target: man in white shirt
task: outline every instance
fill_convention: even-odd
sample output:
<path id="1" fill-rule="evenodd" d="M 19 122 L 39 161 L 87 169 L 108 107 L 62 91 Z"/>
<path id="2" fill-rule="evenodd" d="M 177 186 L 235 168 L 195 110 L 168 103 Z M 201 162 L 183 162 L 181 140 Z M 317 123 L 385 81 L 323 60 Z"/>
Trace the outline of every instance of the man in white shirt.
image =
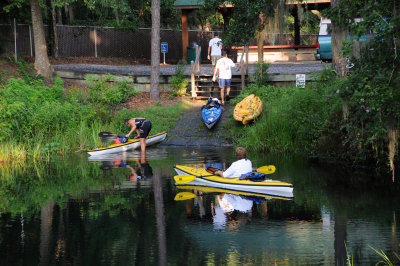
<path id="1" fill-rule="evenodd" d="M 211 60 L 213 67 L 213 71 L 214 71 L 217 60 L 221 58 L 222 45 L 222 41 L 219 37 L 218 31 L 214 33 L 214 38 L 213 38 L 209 41 L 208 54 L 208 60 Z"/>
<path id="2" fill-rule="evenodd" d="M 222 58 L 217 61 L 212 80 L 215 82 L 216 80 L 217 75 L 219 79 L 219 87 L 221 90 L 221 102 L 223 106 L 225 98 L 224 94 L 224 89 L 226 86 L 227 98 L 229 97 L 231 80 L 232 78 L 232 74 L 231 67 L 237 68 L 237 66 L 229 57 L 228 59 L 227 53 L 226 51 L 222 51 Z"/>
<path id="3" fill-rule="evenodd" d="M 231 164 L 231 166 L 225 171 L 216 171 L 215 174 L 227 178 L 235 178 L 239 177 L 243 174 L 248 174 L 246 173 L 252 172 L 252 164 L 250 160 L 246 158 L 246 149 L 242 147 L 238 147 L 236 150 L 236 155 L 238 159 L 238 160 Z"/>

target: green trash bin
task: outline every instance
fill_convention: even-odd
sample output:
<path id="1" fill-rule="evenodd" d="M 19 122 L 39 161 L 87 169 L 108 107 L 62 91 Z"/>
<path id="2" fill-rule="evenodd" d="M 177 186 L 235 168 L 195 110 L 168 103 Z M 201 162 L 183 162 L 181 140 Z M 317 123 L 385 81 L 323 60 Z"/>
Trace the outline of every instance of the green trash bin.
<path id="1" fill-rule="evenodd" d="M 196 58 L 196 48 L 188 47 L 187 48 L 187 63 L 190 64 L 192 60 L 194 62 Z"/>

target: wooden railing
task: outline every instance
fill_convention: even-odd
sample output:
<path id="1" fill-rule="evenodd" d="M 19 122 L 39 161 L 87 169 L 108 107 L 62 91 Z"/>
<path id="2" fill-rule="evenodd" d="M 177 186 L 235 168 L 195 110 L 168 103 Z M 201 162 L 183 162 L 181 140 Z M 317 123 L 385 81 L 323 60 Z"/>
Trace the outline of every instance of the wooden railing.
<path id="1" fill-rule="evenodd" d="M 197 45 L 196 49 L 196 53 L 195 62 L 191 61 L 191 97 L 195 98 L 196 96 L 197 98 L 197 91 L 195 83 L 195 77 L 196 75 L 199 76 L 200 64 L 201 47 Z"/>
<path id="2" fill-rule="evenodd" d="M 243 90 L 246 84 L 245 75 L 248 76 L 248 46 L 246 45 L 243 50 L 241 56 L 239 63 L 239 68 L 241 72 L 241 89 Z M 244 63 L 244 57 L 246 54 L 246 72 L 245 74 Z"/>

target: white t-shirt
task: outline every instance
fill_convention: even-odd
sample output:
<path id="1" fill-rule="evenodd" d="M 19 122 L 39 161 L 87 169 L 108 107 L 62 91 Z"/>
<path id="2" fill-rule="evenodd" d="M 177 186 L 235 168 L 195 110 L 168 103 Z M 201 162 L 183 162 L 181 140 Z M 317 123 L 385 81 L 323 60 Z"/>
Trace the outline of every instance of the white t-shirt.
<path id="1" fill-rule="evenodd" d="M 219 38 L 215 37 L 209 41 L 209 45 L 211 48 L 210 56 L 221 56 L 222 44 L 222 40 Z"/>
<path id="2" fill-rule="evenodd" d="M 219 79 L 230 79 L 232 78 L 232 74 L 231 67 L 235 67 L 235 63 L 230 59 L 226 57 L 222 57 L 224 58 L 219 59 L 216 64 L 216 67 L 219 71 L 218 75 Z"/>
<path id="3" fill-rule="evenodd" d="M 248 172 L 252 172 L 252 164 L 250 160 L 248 159 L 242 159 L 232 163 L 232 164 L 224 173 L 223 171 L 223 176 L 226 178 L 235 178 L 239 177 L 243 174 L 250 173 Z"/>

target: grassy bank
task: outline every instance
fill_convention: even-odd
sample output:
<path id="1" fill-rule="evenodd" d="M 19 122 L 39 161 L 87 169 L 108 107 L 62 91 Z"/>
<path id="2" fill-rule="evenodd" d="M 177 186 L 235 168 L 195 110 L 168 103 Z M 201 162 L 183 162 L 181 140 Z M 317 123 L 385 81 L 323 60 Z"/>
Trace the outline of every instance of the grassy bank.
<path id="1" fill-rule="evenodd" d="M 329 124 L 331 115 L 340 109 L 339 99 L 330 93 L 325 83 L 320 83 L 311 85 L 306 88 L 286 87 L 280 87 L 265 85 L 254 84 L 250 85 L 242 91 L 241 95 L 232 101 L 233 105 L 237 103 L 247 96 L 253 93 L 261 98 L 263 102 L 263 111 L 261 116 L 257 118 L 255 122 L 244 126 L 232 119 L 227 126 L 234 137 L 235 143 L 245 146 L 252 150 L 261 151 L 286 152 L 304 152 L 309 153 L 316 150 L 318 145 L 319 140 L 323 138 L 324 130 Z"/>
<path id="2" fill-rule="evenodd" d="M 83 89 L 76 87 L 65 90 L 62 79 L 56 78 L 50 83 L 24 70 L 30 65 L 26 64 L 20 68 L 20 78 L 3 79 L 0 85 L 0 161 L 19 160 L 24 160 L 28 157 L 39 159 L 52 154 L 64 154 L 83 151 L 88 149 L 105 145 L 98 136 L 98 132 L 105 131 L 121 134 L 130 131 L 123 124 L 124 119 L 135 117 L 145 117 L 153 121 L 152 133 L 167 130 L 173 126 L 182 111 L 189 107 L 181 102 L 169 107 L 158 105 L 142 110 L 129 110 L 118 107 L 130 97 L 138 94 L 133 85 L 125 81 L 121 82 L 115 81 L 113 76 L 108 75 L 100 79 L 92 77 L 88 78 L 89 86 Z"/>

